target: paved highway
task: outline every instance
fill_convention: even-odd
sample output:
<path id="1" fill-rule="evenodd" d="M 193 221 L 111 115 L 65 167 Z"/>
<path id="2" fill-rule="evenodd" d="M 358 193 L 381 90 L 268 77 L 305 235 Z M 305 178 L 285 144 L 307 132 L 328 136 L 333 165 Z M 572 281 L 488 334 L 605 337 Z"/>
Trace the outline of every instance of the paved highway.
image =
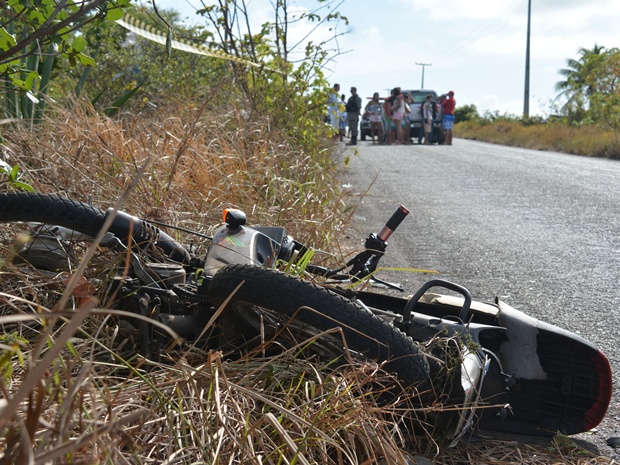
<path id="1" fill-rule="evenodd" d="M 350 235 L 363 239 L 370 232 L 376 232 L 401 202 L 412 212 L 389 241 L 388 253 L 382 264 L 391 267 L 413 267 L 441 271 L 439 277 L 467 286 L 477 300 L 491 300 L 498 296 L 509 304 L 535 317 L 575 332 L 597 344 L 611 361 L 614 378 L 614 397 L 608 414 L 596 433 L 578 436 L 598 447 L 601 455 L 620 458 L 605 442 L 608 437 L 620 435 L 620 234 L 620 161 L 506 147 L 458 139 L 453 146 L 377 146 L 364 141 L 356 147 L 341 146 L 339 158 L 350 157 L 349 166 L 343 169 L 342 181 L 354 196 L 351 201 L 358 204 Z M 410 294 L 431 275 L 384 272 L 380 276 L 403 284 Z"/>

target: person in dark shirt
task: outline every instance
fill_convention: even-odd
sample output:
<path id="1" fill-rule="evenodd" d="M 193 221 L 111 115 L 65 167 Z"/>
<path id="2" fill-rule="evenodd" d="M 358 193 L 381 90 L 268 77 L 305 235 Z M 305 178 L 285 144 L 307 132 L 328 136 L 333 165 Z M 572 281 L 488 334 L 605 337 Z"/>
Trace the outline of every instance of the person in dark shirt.
<path id="1" fill-rule="evenodd" d="M 346 145 L 357 145 L 357 141 L 359 121 L 362 105 L 361 98 L 357 95 L 357 91 L 356 87 L 351 87 L 351 96 L 348 100 L 346 104 L 346 108 L 348 125 L 351 131 L 351 137 L 350 142 Z"/>
<path id="2" fill-rule="evenodd" d="M 396 90 L 392 89 L 390 96 L 384 100 L 384 127 L 386 134 L 386 144 L 390 145 L 394 143 L 395 137 L 395 127 L 394 122 L 392 117 L 393 109 L 393 105 L 395 97 L 395 91 Z"/>

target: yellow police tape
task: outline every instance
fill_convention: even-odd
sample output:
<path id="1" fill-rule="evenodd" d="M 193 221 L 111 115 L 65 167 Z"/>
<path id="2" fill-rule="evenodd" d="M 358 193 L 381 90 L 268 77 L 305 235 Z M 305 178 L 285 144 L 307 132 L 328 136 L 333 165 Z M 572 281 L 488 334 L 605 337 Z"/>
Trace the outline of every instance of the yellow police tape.
<path id="1" fill-rule="evenodd" d="M 177 40 L 173 38 L 170 42 L 170 46 L 175 49 L 191 53 L 218 58 L 267 70 L 274 72 L 283 74 L 282 72 L 251 61 L 240 58 L 222 51 L 214 50 L 202 45 L 193 44 L 189 41 L 184 39 Z M 134 18 L 126 13 L 121 20 L 116 20 L 118 24 L 132 32 L 140 36 L 163 45 L 167 44 L 167 36 L 162 32 Z"/>

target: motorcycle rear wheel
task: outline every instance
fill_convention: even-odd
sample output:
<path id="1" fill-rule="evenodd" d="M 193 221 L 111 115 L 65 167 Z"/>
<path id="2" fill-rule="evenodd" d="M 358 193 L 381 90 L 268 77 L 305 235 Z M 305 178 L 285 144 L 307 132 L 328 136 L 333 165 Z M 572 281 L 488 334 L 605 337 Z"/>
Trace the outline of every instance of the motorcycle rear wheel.
<path id="1" fill-rule="evenodd" d="M 0 194 L 0 222 L 22 221 L 29 222 L 37 222 L 62 226 L 95 237 L 103 225 L 105 217 L 104 211 L 89 204 L 53 195 L 24 192 L 5 192 Z"/>
<path id="2" fill-rule="evenodd" d="M 9 225 L 0 229 L 0 242 L 3 248 L 13 249 L 13 261 L 27 262 L 36 268 L 53 272 L 70 269 L 77 264 L 80 256 L 74 256 L 73 244 L 83 243 L 86 239 L 96 236 L 105 223 L 105 212 L 89 204 L 53 195 L 24 192 L 0 192 L 0 223 L 15 223 L 15 226 Z M 57 227 L 66 228 L 71 237 L 63 241 L 57 234 Z M 29 237 L 28 242 L 21 244 L 19 240 L 14 244 L 17 232 L 26 233 Z M 43 224 L 52 225 L 44 228 Z"/>

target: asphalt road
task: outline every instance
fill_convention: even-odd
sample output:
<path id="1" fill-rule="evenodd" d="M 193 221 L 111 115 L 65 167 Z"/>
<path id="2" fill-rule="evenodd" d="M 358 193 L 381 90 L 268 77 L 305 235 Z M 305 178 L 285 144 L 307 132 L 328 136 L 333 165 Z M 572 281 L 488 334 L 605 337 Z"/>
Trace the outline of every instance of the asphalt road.
<path id="1" fill-rule="evenodd" d="M 458 139 L 453 146 L 380 146 L 361 141 L 356 148 L 341 146 L 340 158 L 350 157 L 349 166 L 343 169 L 342 182 L 355 196 L 352 201 L 359 203 L 350 235 L 364 239 L 369 232 L 376 232 L 401 202 L 412 212 L 389 241 L 388 253 L 381 265 L 389 267 L 408 267 L 438 270 L 441 278 L 465 285 L 477 300 L 493 300 L 496 296 L 525 313 L 574 332 L 595 343 L 610 359 L 614 380 L 614 396 L 607 416 L 595 432 L 578 435 L 605 456 L 620 459 L 620 453 L 606 445 L 607 438 L 620 435 L 620 252 L 620 162 L 616 161 L 506 147 Z M 401 283 L 410 294 L 432 276 L 417 273 L 383 272 L 380 276 Z"/>

